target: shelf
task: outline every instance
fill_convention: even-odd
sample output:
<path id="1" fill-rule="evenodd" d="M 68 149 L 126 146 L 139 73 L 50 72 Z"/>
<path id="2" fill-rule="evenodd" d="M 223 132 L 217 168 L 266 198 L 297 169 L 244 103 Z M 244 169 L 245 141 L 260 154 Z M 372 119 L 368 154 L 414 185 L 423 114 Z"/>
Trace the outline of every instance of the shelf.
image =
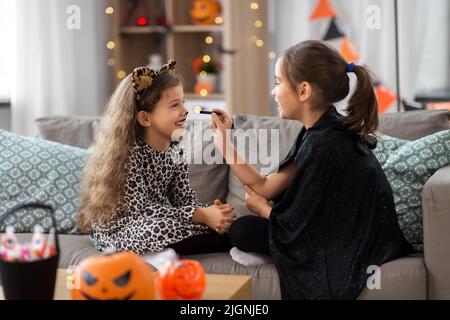
<path id="1" fill-rule="evenodd" d="M 222 32 L 224 28 L 220 25 L 203 26 L 187 25 L 179 25 L 172 28 L 173 32 L 182 33 L 201 33 Z M 127 27 L 123 27 L 119 30 L 121 34 L 138 34 L 159 33 L 169 33 L 168 28 L 161 26 L 148 26 L 144 27 L 134 26 Z"/>
<path id="2" fill-rule="evenodd" d="M 131 26 L 127 27 L 121 27 L 120 29 L 120 33 L 123 34 L 140 34 L 159 33 L 168 33 L 168 31 L 166 27 L 160 26 L 148 26 L 144 27 L 134 26 Z"/>
<path id="3" fill-rule="evenodd" d="M 250 5 L 255 0 L 219 0 L 222 7 L 222 24 L 194 25 L 190 12 L 193 0 L 186 1 L 178 0 L 110 0 L 115 12 L 108 19 L 111 23 L 111 39 L 116 45 L 114 50 L 109 51 L 109 58 L 115 62 L 110 68 L 114 87 L 120 83 L 122 71 L 129 73 L 137 66 L 147 65 L 151 56 L 158 53 L 164 62 L 172 58 L 177 61 L 176 73 L 182 78 L 187 104 L 194 106 L 198 104 L 207 108 L 218 107 L 227 108 L 232 113 L 238 111 L 251 114 L 266 115 L 270 114 L 269 101 L 266 94 L 269 90 L 267 80 L 267 51 L 257 47 L 249 40 L 254 36 L 263 39 L 267 38 L 267 23 L 261 28 L 255 28 L 254 24 L 248 22 L 257 19 L 267 22 L 267 0 L 258 0 L 259 7 L 258 11 L 251 10 Z M 214 91 L 205 97 L 195 93 L 196 77 L 193 71 L 193 62 L 206 54 L 221 63 L 222 69 L 220 77 Z M 147 16 L 149 23 L 145 26 L 139 26 L 135 23 L 140 16 Z M 232 50 L 239 50 L 239 54 L 225 54 L 220 48 L 228 48 Z M 207 37 L 213 37 L 212 42 Z"/>
<path id="4" fill-rule="evenodd" d="M 224 94 L 220 93 L 212 93 L 205 97 L 202 96 L 194 93 L 185 93 L 185 97 L 186 99 L 195 100 L 224 100 L 225 98 Z"/>
<path id="5" fill-rule="evenodd" d="M 223 26 L 221 25 L 208 25 L 204 26 L 190 25 L 176 25 L 174 26 L 173 27 L 173 32 L 178 32 L 182 33 L 197 32 L 201 33 L 210 32 L 222 32 L 223 30 Z"/>

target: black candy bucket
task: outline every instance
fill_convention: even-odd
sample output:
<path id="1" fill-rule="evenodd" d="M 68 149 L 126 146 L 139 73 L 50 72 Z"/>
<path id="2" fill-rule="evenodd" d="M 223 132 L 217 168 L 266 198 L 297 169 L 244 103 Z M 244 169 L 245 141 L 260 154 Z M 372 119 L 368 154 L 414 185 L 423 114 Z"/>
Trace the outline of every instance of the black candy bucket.
<path id="1" fill-rule="evenodd" d="M 56 221 L 54 215 L 54 211 L 52 207 L 48 205 L 37 203 L 27 203 L 29 204 L 15 206 L 3 215 L 0 219 L 0 223 L 10 215 L 17 211 L 30 208 L 39 209 L 45 209 L 50 212 L 53 226 L 55 230 L 54 238 L 55 250 L 55 255 L 45 259 L 29 262 L 11 262 L 0 259 L 0 264 L 1 284 L 3 288 L 3 292 L 6 300 L 53 300 L 59 257 L 60 253 L 59 244 L 56 228 Z"/>

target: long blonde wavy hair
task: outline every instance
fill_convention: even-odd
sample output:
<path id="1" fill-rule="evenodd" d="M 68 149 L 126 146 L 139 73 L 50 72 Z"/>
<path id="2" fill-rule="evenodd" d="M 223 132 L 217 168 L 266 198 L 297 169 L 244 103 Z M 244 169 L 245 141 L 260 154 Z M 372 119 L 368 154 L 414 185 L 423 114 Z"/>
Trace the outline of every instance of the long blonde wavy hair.
<path id="1" fill-rule="evenodd" d="M 143 128 L 137 120 L 137 114 L 141 111 L 152 112 L 155 106 L 160 99 L 163 92 L 167 89 L 181 85 L 181 80 L 175 75 L 169 72 L 164 72 L 159 75 L 141 95 L 140 99 L 136 99 L 136 95 L 133 86 L 131 73 L 121 81 L 107 103 L 106 110 L 95 136 L 92 153 L 83 171 L 80 194 L 80 205 L 77 223 L 79 228 L 84 231 L 90 231 L 92 223 L 104 224 L 114 217 L 115 207 L 119 204 L 123 194 L 124 183 L 127 175 L 126 167 L 129 156 L 129 147 L 133 145 L 137 138 L 142 136 Z"/>

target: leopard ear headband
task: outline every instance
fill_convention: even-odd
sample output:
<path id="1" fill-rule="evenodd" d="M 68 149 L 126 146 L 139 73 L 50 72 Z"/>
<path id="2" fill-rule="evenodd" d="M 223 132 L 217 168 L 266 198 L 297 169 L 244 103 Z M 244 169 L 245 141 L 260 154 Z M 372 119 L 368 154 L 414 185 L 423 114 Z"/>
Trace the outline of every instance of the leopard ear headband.
<path id="1" fill-rule="evenodd" d="M 176 61 L 173 59 L 171 59 L 159 69 L 153 69 L 146 67 L 138 67 L 133 70 L 132 75 L 132 83 L 134 91 L 136 95 L 136 100 L 140 101 L 142 93 L 148 88 L 152 85 L 153 80 L 157 78 L 161 73 L 171 71 L 175 69 Z"/>

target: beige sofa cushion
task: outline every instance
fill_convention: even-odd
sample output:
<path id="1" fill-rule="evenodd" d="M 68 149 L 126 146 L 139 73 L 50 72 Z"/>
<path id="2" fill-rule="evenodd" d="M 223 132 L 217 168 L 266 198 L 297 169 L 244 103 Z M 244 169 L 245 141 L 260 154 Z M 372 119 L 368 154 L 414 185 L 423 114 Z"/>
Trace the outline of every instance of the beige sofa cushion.
<path id="1" fill-rule="evenodd" d="M 388 262 L 381 266 L 380 271 L 380 289 L 375 288 L 370 290 L 367 287 L 363 289 L 358 299 L 365 300 L 399 300 L 422 300 L 427 299 L 427 275 L 422 255 L 411 255 L 413 256 L 404 257 Z"/>
<path id="2" fill-rule="evenodd" d="M 378 131 L 384 134 L 398 138 L 412 141 L 437 132 L 448 129 L 450 128 L 449 123 L 449 112 L 445 110 L 420 110 L 416 111 L 410 111 L 398 113 L 381 114 L 379 118 L 380 122 Z"/>
<path id="3" fill-rule="evenodd" d="M 95 130 L 100 122 L 101 117 L 80 116 L 49 116 L 36 119 L 35 121 L 38 128 L 38 134 L 41 138 L 69 145 L 87 149 L 91 144 L 94 138 Z"/>

